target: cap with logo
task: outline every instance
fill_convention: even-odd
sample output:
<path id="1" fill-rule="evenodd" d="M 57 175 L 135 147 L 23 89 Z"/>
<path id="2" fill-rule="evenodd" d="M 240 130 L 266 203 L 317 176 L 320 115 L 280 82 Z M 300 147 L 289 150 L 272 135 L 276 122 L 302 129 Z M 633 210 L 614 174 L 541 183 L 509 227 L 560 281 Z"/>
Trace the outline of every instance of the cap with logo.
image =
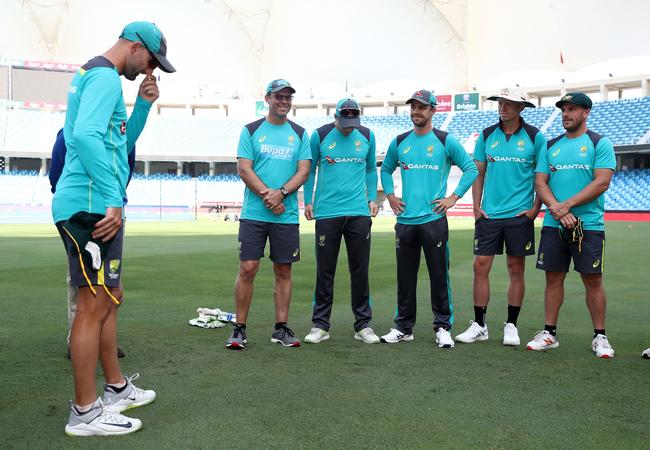
<path id="1" fill-rule="evenodd" d="M 288 88 L 292 94 L 296 92 L 294 88 L 290 84 L 287 80 L 281 79 L 277 79 L 270 82 L 267 86 L 266 91 L 266 95 L 277 92 L 283 89 Z"/>
<path id="2" fill-rule="evenodd" d="M 417 101 L 423 104 L 435 107 L 437 104 L 437 100 L 435 96 L 432 91 L 428 90 L 417 90 L 406 102 L 406 104 L 410 104 L 413 101 Z"/>
<path id="3" fill-rule="evenodd" d="M 357 128 L 361 126 L 360 119 L 360 111 L 361 109 L 359 104 L 356 100 L 349 98 L 344 98 L 339 101 L 336 106 L 335 116 L 342 128 Z"/>
<path id="4" fill-rule="evenodd" d="M 500 99 L 506 100 L 514 102 L 523 103 L 525 107 L 530 107 L 534 108 L 536 106 L 534 104 L 527 100 L 526 96 L 523 92 L 518 89 L 512 88 L 502 88 L 498 94 L 493 96 L 487 97 L 487 100 L 497 101 Z"/>
<path id="5" fill-rule="evenodd" d="M 581 92 L 572 92 L 566 94 L 556 103 L 556 107 L 561 108 L 565 103 L 569 103 L 577 105 L 587 109 L 592 109 L 592 101 L 589 96 Z"/>
<path id="6" fill-rule="evenodd" d="M 152 55 L 158 63 L 160 67 L 164 72 L 171 73 L 176 71 L 172 64 L 166 59 L 167 47 L 166 39 L 157 26 L 153 23 L 145 21 L 138 21 L 126 25 L 119 37 L 134 42 L 140 42 Z"/>

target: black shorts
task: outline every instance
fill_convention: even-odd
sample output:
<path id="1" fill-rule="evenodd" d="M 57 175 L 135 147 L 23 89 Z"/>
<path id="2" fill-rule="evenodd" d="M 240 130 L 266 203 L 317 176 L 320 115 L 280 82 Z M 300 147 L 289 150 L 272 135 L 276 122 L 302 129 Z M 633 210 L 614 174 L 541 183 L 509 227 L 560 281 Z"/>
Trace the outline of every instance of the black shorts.
<path id="1" fill-rule="evenodd" d="M 503 247 L 505 242 L 506 253 L 511 256 L 527 256 L 535 254 L 535 238 L 534 221 L 530 220 L 527 216 L 523 215 L 519 217 L 500 219 L 479 218 L 475 223 L 474 248 L 474 255 L 490 256 L 499 254 L 503 254 Z"/>
<path id="2" fill-rule="evenodd" d="M 263 257 L 267 238 L 268 237 L 270 244 L 270 258 L 273 262 L 281 264 L 289 264 L 300 260 L 300 247 L 299 224 L 287 224 L 267 222 L 244 219 L 239 221 L 239 232 L 238 236 L 239 246 L 239 260 L 258 260 Z"/>
<path id="3" fill-rule="evenodd" d="M 574 270 L 580 273 L 589 274 L 602 274 L 604 262 L 605 235 L 604 231 L 585 230 L 581 244 L 577 242 L 569 243 L 563 241 L 559 234 L 558 228 L 546 226 L 542 230 L 536 268 L 549 272 L 567 272 L 572 258 L 574 262 Z"/>
<path id="4" fill-rule="evenodd" d="M 94 270 L 92 266 L 85 265 L 80 261 L 80 257 L 75 244 L 62 227 L 65 221 L 60 221 L 56 225 L 63 242 L 68 258 L 68 268 L 70 276 L 70 283 L 72 286 L 81 287 L 92 285 L 104 285 L 108 287 L 115 288 L 120 287 L 120 282 L 122 266 L 123 240 L 124 226 L 122 226 L 110 243 L 106 249 L 100 270 Z"/>

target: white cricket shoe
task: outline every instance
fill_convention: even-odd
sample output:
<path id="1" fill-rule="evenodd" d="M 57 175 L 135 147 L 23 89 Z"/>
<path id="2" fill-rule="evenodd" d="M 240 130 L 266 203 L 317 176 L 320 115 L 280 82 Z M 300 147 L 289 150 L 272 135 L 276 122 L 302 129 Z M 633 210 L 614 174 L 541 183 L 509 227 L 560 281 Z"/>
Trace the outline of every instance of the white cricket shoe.
<path id="1" fill-rule="evenodd" d="M 489 337 L 487 325 L 483 327 L 474 321 L 470 321 L 470 325 L 468 329 L 464 332 L 456 336 L 455 339 L 457 342 L 468 343 L 472 343 L 478 341 L 483 341 L 488 340 Z"/>
<path id="2" fill-rule="evenodd" d="M 642 352 L 642 357 L 646 359 L 650 359 L 650 348 L 649 348 Z"/>
<path id="3" fill-rule="evenodd" d="M 138 431 L 142 426 L 142 422 L 138 419 L 126 417 L 121 414 L 109 410 L 105 408 L 103 402 L 98 398 L 88 412 L 80 413 L 72 404 L 68 423 L 65 428 L 66 435 L 73 436 L 91 436 L 96 435 L 101 436 L 122 435 L 132 433 Z"/>
<path id="4" fill-rule="evenodd" d="M 380 339 L 370 327 L 367 327 L 360 330 L 354 334 L 354 339 L 359 340 L 363 342 L 368 344 L 372 344 L 379 343 Z"/>
<path id="5" fill-rule="evenodd" d="M 559 347 L 559 342 L 556 337 L 552 335 L 546 330 L 542 330 L 537 333 L 534 337 L 527 345 L 527 350 L 533 350 L 538 351 L 555 348 Z"/>
<path id="6" fill-rule="evenodd" d="M 608 340 L 607 336 L 601 334 L 597 334 L 592 341 L 592 349 L 596 356 L 600 358 L 613 358 L 615 353 Z"/>
<path id="7" fill-rule="evenodd" d="M 412 341 L 414 338 L 413 334 L 405 334 L 396 329 L 392 328 L 389 332 L 381 337 L 380 341 L 384 343 L 396 343 L 402 341 Z"/>
<path id="8" fill-rule="evenodd" d="M 512 323 L 505 323 L 503 341 L 503 345 L 508 346 L 516 346 L 520 345 L 520 340 L 516 326 Z"/>
<path id="9" fill-rule="evenodd" d="M 453 348 L 455 344 L 453 340 L 449 331 L 441 327 L 436 331 L 436 337 L 435 341 L 440 348 Z"/>
<path id="10" fill-rule="evenodd" d="M 146 390 L 139 388 L 132 383 L 139 377 L 138 372 L 130 377 L 124 376 L 126 383 L 125 389 L 117 393 L 112 386 L 105 384 L 104 389 L 103 398 L 104 408 L 111 411 L 119 413 L 126 410 L 146 405 L 154 401 L 156 397 L 155 391 L 151 390 Z"/>
<path id="11" fill-rule="evenodd" d="M 331 337 L 328 332 L 320 328 L 315 327 L 311 329 L 309 334 L 305 336 L 304 341 L 307 343 L 319 343 L 323 341 L 327 340 Z"/>

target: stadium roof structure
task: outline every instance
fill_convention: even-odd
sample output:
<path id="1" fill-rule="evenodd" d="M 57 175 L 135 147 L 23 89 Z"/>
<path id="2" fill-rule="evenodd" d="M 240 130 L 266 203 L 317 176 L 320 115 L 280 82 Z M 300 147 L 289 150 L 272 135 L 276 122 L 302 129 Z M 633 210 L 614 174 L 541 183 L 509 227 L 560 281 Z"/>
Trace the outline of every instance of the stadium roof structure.
<path id="1" fill-rule="evenodd" d="M 650 72 L 650 51 L 645 44 L 650 38 L 650 29 L 644 22 L 650 14 L 650 3 L 644 0 L 628 0 L 616 3 L 606 0 L 591 0 L 587 9 L 582 0 L 405 0 L 187 0 L 181 3 L 174 0 L 3 0 L 3 13 L 0 18 L 3 35 L 13 37 L 0 41 L 0 56 L 81 64 L 113 43 L 124 24 L 134 20 L 150 20 L 157 23 L 168 38 L 170 59 L 179 71 L 173 75 L 161 74 L 165 101 L 184 102 L 203 99 L 208 102 L 232 98 L 260 98 L 267 80 L 279 77 L 288 78 L 297 89 L 297 99 L 328 98 L 352 94 L 371 97 L 402 96 L 422 87 L 441 92 L 485 91 L 516 83 L 522 86 L 555 86 L 560 83 L 637 75 Z M 575 16 L 586 27 L 573 26 Z"/>

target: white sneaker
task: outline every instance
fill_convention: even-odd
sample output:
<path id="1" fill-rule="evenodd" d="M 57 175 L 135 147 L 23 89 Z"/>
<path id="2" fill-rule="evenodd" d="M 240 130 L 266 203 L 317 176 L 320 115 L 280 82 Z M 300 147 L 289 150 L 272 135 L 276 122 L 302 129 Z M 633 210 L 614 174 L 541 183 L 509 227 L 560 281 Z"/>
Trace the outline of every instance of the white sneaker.
<path id="1" fill-rule="evenodd" d="M 598 358 L 613 358 L 615 353 L 608 340 L 607 336 L 598 333 L 592 341 L 592 349 Z"/>
<path id="2" fill-rule="evenodd" d="M 478 323 L 474 321 L 470 321 L 470 325 L 468 329 L 464 332 L 456 336 L 455 339 L 456 341 L 464 343 L 472 343 L 478 341 L 483 341 L 488 340 L 489 337 L 487 325 L 481 327 Z"/>
<path id="3" fill-rule="evenodd" d="M 542 330 L 535 335 L 533 339 L 527 345 L 527 350 L 533 350 L 537 351 L 560 347 L 559 346 L 559 342 L 556 337 L 552 335 L 546 330 Z"/>
<path id="4" fill-rule="evenodd" d="M 105 385 L 103 397 L 104 408 L 114 412 L 121 412 L 130 409 L 146 405 L 154 401 L 156 397 L 155 391 L 151 390 L 144 390 L 135 386 L 132 382 L 138 378 L 140 374 L 136 373 L 130 377 L 123 376 L 127 384 L 124 390 L 117 393 L 110 385 Z"/>
<path id="5" fill-rule="evenodd" d="M 389 332 L 381 337 L 380 341 L 384 343 L 396 343 L 402 341 L 412 341 L 414 338 L 413 334 L 405 334 L 396 329 L 392 328 Z"/>
<path id="6" fill-rule="evenodd" d="M 359 331 L 354 334 L 354 339 L 362 341 L 368 344 L 373 344 L 381 342 L 379 338 L 375 333 L 370 327 L 366 327 Z"/>
<path id="7" fill-rule="evenodd" d="M 507 346 L 516 346 L 520 345 L 520 340 L 517 329 L 515 325 L 511 323 L 505 323 L 504 329 L 503 344 Z"/>
<path id="8" fill-rule="evenodd" d="M 138 431 L 142 426 L 142 422 L 138 419 L 130 418 L 109 410 L 105 408 L 102 401 L 98 398 L 89 411 L 79 414 L 76 408 L 72 404 L 69 420 L 65 428 L 66 435 L 73 436 L 89 436 L 96 435 L 103 436 L 128 434 Z"/>
<path id="9" fill-rule="evenodd" d="M 650 348 L 649 348 L 642 352 L 642 357 L 646 359 L 650 359 Z"/>
<path id="10" fill-rule="evenodd" d="M 319 343 L 323 341 L 327 340 L 331 337 L 328 332 L 320 328 L 315 327 L 311 329 L 309 334 L 305 336 L 304 341 L 307 343 Z"/>
<path id="11" fill-rule="evenodd" d="M 435 341 L 440 348 L 453 348 L 455 344 L 451 336 L 450 332 L 445 329 L 441 327 L 436 332 L 436 337 Z"/>

